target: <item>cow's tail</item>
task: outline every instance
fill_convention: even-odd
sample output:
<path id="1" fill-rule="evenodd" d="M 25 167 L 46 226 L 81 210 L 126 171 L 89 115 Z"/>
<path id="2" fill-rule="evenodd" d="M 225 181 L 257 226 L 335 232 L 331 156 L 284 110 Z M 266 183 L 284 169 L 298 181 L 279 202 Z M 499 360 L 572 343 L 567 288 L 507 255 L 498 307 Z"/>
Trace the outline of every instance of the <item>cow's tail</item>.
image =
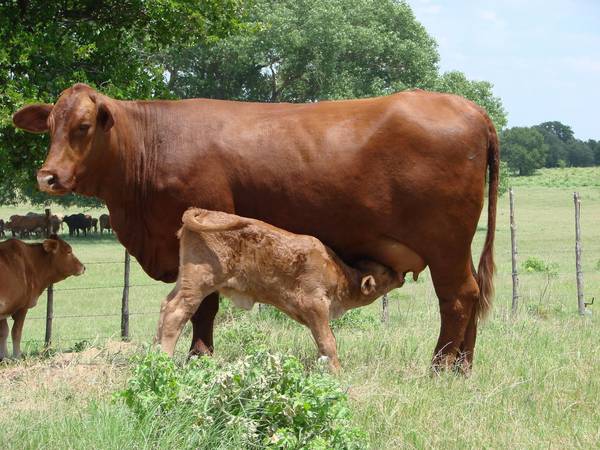
<path id="1" fill-rule="evenodd" d="M 183 214 L 182 219 L 183 225 L 182 229 L 187 229 L 194 232 L 212 232 L 236 230 L 245 227 L 250 223 L 248 220 L 238 216 L 221 212 L 211 211 L 199 208 L 190 208 Z"/>
<path id="2" fill-rule="evenodd" d="M 494 245 L 496 222 L 497 199 L 498 195 L 499 177 L 499 144 L 497 134 L 492 122 L 488 117 L 490 131 L 489 136 L 487 163 L 489 172 L 488 177 L 488 215 L 487 232 L 477 271 L 477 280 L 480 292 L 477 308 L 477 312 L 478 318 L 482 319 L 486 317 L 491 307 L 494 294 L 494 284 L 493 279 L 495 270 L 494 255 Z"/>

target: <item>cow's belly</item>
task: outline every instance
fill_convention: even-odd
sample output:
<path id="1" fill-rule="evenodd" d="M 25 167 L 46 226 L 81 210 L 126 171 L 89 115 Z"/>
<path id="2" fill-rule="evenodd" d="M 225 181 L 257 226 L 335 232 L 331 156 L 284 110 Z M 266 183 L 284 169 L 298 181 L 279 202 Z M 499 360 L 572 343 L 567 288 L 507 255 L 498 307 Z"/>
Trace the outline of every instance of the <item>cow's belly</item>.
<path id="1" fill-rule="evenodd" d="M 426 265 L 424 258 L 406 245 L 396 240 L 386 237 L 382 237 L 375 241 L 362 243 L 353 247 L 353 258 L 366 258 L 380 263 L 392 269 L 400 275 L 411 272 L 415 281 L 421 272 L 425 269 Z"/>

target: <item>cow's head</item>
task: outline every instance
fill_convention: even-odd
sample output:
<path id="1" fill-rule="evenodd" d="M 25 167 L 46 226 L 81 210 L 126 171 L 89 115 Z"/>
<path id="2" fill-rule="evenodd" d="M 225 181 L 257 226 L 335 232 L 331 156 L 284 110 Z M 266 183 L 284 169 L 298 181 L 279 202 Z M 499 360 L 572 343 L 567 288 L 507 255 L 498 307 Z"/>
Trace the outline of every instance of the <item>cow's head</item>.
<path id="1" fill-rule="evenodd" d="M 37 174 L 37 179 L 40 190 L 53 194 L 61 195 L 72 191 L 76 188 L 78 179 L 83 178 L 90 168 L 90 162 L 100 157 L 94 154 L 94 149 L 98 147 L 98 143 L 105 142 L 115 120 L 110 104 L 110 98 L 103 96 L 85 84 L 76 84 L 61 94 L 56 104 L 34 104 L 23 107 L 13 115 L 13 121 L 16 127 L 34 133 L 50 132 L 51 142 L 46 160 Z"/>
<path id="2" fill-rule="evenodd" d="M 50 265 L 57 278 L 61 280 L 73 275 L 77 276 L 83 274 L 85 271 L 85 267 L 73 253 L 70 245 L 55 235 L 53 235 L 48 239 L 44 240 L 42 244 L 43 248 L 51 260 Z"/>

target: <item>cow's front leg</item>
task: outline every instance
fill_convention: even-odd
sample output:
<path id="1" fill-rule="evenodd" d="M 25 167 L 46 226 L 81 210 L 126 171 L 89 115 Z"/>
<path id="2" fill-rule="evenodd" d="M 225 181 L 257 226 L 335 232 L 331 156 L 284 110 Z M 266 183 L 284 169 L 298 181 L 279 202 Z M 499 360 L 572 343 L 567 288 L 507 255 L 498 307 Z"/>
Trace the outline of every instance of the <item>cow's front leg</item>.
<path id="1" fill-rule="evenodd" d="M 219 296 L 218 292 L 214 292 L 206 297 L 199 306 L 191 318 L 193 329 L 193 333 L 189 356 L 202 355 L 210 355 L 214 351 L 213 336 L 214 320 L 219 308 Z"/>
<path id="2" fill-rule="evenodd" d="M 14 322 L 11 332 L 12 341 L 13 347 L 13 357 L 18 359 L 21 355 L 21 351 L 20 346 L 24 321 L 28 310 L 27 308 L 23 308 L 12 315 Z"/>
<path id="3" fill-rule="evenodd" d="M 0 322 L 0 361 L 7 357 L 8 350 L 7 345 L 7 341 L 9 330 L 7 319 L 1 319 Z"/>

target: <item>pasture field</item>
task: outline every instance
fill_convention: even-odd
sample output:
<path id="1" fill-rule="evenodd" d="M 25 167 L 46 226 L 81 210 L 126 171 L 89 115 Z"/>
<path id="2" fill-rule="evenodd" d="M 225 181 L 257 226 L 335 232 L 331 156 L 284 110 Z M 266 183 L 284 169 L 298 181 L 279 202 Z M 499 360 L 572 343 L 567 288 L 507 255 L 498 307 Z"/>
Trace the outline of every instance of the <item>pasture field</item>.
<path id="1" fill-rule="evenodd" d="M 381 305 L 379 301 L 340 321 L 335 328 L 343 371 L 339 381 L 348 389 L 354 424 L 366 432 L 370 449 L 426 448 L 599 448 L 600 440 L 600 311 L 591 306 L 592 316 L 578 317 L 575 281 L 573 190 L 580 191 L 582 204 L 583 264 L 587 300 L 600 295 L 600 168 L 586 169 L 545 169 L 535 176 L 510 180 L 515 192 L 521 291 L 521 302 L 517 316 L 511 317 L 511 269 L 508 194 L 499 200 L 496 246 L 496 299 L 490 318 L 480 326 L 473 374 L 467 379 L 449 373 L 431 377 L 428 367 L 440 324 L 437 301 L 427 272 L 391 294 L 389 324 L 379 323 Z M 150 343 L 156 327 L 158 305 L 171 286 L 150 280 L 132 260 L 130 333 L 133 342 L 126 345 L 115 342 L 119 337 L 123 249 L 113 236 L 68 239 L 88 270 L 83 277 L 69 279 L 55 286 L 54 349 L 70 353 L 40 355 L 44 331 L 45 296 L 30 313 L 24 329 L 26 359 L 0 364 L 0 448 L 168 448 L 171 441 L 151 441 L 146 431 L 120 403 L 112 400 L 112 392 L 123 388 L 133 369 L 128 355 L 141 352 L 143 344 Z M 223 306 L 215 331 L 216 361 L 235 361 L 250 347 L 263 344 L 274 352 L 296 355 L 310 371 L 316 370 L 316 350 L 308 330 L 267 310 L 244 313 Z M 483 213 L 473 246 L 476 262 L 486 231 L 486 217 Z M 178 361 L 182 363 L 191 332 L 187 327 L 178 347 Z M 537 258 L 547 270 L 523 270 L 527 258 Z M 1 218 L 33 208 L 0 208 Z"/>

